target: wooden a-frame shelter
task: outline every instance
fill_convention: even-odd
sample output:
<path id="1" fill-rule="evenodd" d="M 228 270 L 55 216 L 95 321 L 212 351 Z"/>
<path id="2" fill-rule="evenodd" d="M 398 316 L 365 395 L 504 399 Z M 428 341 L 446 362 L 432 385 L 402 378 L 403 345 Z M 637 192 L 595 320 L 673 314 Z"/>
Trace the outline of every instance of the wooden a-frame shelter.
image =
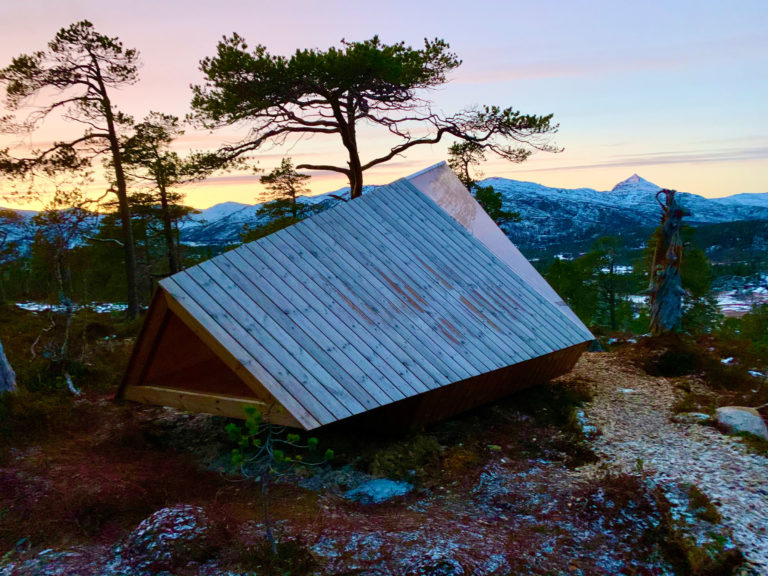
<path id="1" fill-rule="evenodd" d="M 117 398 L 243 418 L 245 406 L 255 406 L 273 422 L 308 430 L 340 421 L 363 420 L 401 426 L 427 423 L 502 397 L 525 386 L 541 383 L 570 370 L 593 336 L 469 194 L 444 162 L 253 242 L 242 246 L 160 281 Z"/>

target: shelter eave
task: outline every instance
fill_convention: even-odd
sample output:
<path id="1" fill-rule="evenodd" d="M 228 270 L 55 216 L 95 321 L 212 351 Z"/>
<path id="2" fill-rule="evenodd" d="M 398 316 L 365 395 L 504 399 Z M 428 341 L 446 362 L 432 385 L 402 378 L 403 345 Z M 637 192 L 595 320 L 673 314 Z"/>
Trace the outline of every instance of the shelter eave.
<path id="1" fill-rule="evenodd" d="M 190 411 L 207 413 L 239 418 L 245 418 L 245 408 L 249 406 L 257 408 L 266 418 L 274 423 L 307 430 L 321 426 L 319 422 L 300 410 L 288 410 L 239 359 L 216 338 L 164 287 L 159 286 L 154 296 L 128 366 L 126 374 L 116 395 L 117 399 L 167 406 Z M 227 379 L 231 383 L 237 383 L 233 390 L 202 390 L 191 385 L 188 376 L 201 368 L 203 364 L 191 365 L 186 372 L 182 370 L 159 377 L 156 373 L 157 363 L 170 361 L 158 352 L 165 338 L 165 347 L 171 342 L 183 355 L 191 340 L 197 340 L 210 350 L 210 358 L 204 367 L 212 378 Z M 169 335 L 168 331 L 171 326 L 182 326 L 182 334 Z M 299 418 L 303 414 L 310 417 Z"/>

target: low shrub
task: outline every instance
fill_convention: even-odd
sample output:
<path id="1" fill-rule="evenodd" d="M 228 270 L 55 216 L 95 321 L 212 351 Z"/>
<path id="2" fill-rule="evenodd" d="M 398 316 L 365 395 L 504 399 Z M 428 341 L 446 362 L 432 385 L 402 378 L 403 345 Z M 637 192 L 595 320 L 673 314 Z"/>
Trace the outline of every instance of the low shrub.
<path id="1" fill-rule="evenodd" d="M 422 475 L 425 467 L 435 463 L 441 453 L 441 447 L 438 441 L 434 436 L 425 434 L 417 434 L 406 439 L 392 444 L 376 452 L 370 465 L 370 473 L 374 475 L 396 479 L 412 480 Z"/>
<path id="2" fill-rule="evenodd" d="M 318 562 L 309 549 L 302 541 L 290 540 L 277 543 L 277 553 L 274 554 L 270 543 L 265 539 L 249 545 L 239 543 L 234 546 L 230 545 L 225 553 L 224 561 L 240 570 L 266 576 L 306 576 L 316 573 L 319 566 Z"/>
<path id="3" fill-rule="evenodd" d="M 71 425 L 73 414 L 73 400 L 71 394 L 53 393 L 41 394 L 22 389 L 15 392 L 0 395 L 0 457 L 3 457 L 3 449 L 8 449 L 13 445 L 22 445 L 58 431 Z"/>
<path id="4" fill-rule="evenodd" d="M 589 382 L 577 379 L 572 379 L 563 382 L 549 383 L 529 388 L 511 397 L 510 402 L 521 412 L 535 417 L 538 423 L 557 427 L 572 432 L 581 433 L 581 426 L 578 420 L 577 411 L 583 404 L 592 400 L 593 396 Z"/>
<path id="5" fill-rule="evenodd" d="M 721 522 L 722 518 L 716 507 L 712 503 L 707 495 L 700 490 L 695 484 L 691 484 L 688 489 L 689 493 L 689 508 L 691 512 L 694 512 L 697 517 L 713 524 L 717 524 Z"/>

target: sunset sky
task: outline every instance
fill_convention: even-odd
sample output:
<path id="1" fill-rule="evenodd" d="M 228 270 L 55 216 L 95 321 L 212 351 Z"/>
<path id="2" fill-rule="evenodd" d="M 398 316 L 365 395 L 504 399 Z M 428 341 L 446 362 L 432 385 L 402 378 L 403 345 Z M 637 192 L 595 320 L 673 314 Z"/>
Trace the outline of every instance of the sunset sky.
<path id="1" fill-rule="evenodd" d="M 42 49 L 60 28 L 86 18 L 102 33 L 116 37 L 142 53 L 141 82 L 112 95 L 117 107 L 141 119 L 150 109 L 184 116 L 189 110 L 190 84 L 202 82 L 198 60 L 213 54 L 220 36 L 237 32 L 252 45 L 265 44 L 271 52 L 288 55 L 298 48 L 326 48 L 342 40 L 363 40 L 378 34 L 385 43 L 403 41 L 419 47 L 425 38 L 444 38 L 464 62 L 446 85 L 430 94 L 437 108 L 449 113 L 473 104 L 512 106 L 526 113 L 553 113 L 561 128 L 554 141 L 566 150 L 558 155 L 539 153 L 520 166 L 489 159 L 483 174 L 538 182 L 549 186 L 607 189 L 635 172 L 659 185 L 711 197 L 747 192 L 768 192 L 768 4 L 765 0 L 713 1 L 480 1 L 390 1 L 381 3 L 340 1 L 136 1 L 123 3 L 86 0 L 34 0 L 0 4 L 0 67 L 7 66 L 15 55 Z M 188 203 L 200 209 L 222 201 L 253 202 L 261 189 L 256 175 L 235 173 L 185 188 Z M 340 142 L 335 136 L 301 141 L 288 149 L 269 149 L 259 156 L 260 167 L 271 170 L 285 154 L 298 161 L 345 163 Z M 385 183 L 445 159 L 447 142 L 430 147 L 414 148 L 405 156 L 366 173 L 366 184 Z M 42 146 L 79 128 L 53 119 L 28 138 L 0 136 L 0 146 Z M 236 130 L 211 134 L 188 130 L 179 148 L 212 148 L 238 137 Z M 363 161 L 381 153 L 389 143 L 376 130 L 364 130 L 359 137 Z M 312 178 L 315 193 L 346 186 L 344 176 L 324 172 Z M 9 197 L 10 183 L 0 181 L 0 205 L 20 206 Z"/>

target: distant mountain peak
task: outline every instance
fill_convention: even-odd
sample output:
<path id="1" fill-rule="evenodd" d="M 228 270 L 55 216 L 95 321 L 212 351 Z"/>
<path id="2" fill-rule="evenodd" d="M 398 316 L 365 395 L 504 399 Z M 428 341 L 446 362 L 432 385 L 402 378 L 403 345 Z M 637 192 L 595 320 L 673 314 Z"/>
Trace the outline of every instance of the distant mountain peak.
<path id="1" fill-rule="evenodd" d="M 634 191 L 638 190 L 643 191 L 657 191 L 661 189 L 661 187 L 643 178 L 636 173 L 625 180 L 617 184 L 613 187 L 612 192 L 619 192 Z"/>

